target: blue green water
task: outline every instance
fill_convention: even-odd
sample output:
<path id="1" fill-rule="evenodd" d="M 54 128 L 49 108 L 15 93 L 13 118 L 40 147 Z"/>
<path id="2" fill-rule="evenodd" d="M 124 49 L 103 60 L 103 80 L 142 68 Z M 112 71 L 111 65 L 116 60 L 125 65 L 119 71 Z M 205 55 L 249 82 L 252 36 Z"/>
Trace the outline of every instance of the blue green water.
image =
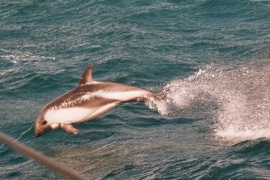
<path id="1" fill-rule="evenodd" d="M 270 19 L 270 2 L 263 0 L 181 0 L 154 1 L 132 0 L 116 0 L 42 1 L 34 0 L 10 1 L 0 0 L 0 130 L 16 139 L 92 179 L 270 179 Z M 95 66 L 93 77 L 97 80 L 118 82 L 145 88 L 157 92 L 166 91 L 167 95 L 164 100 L 146 105 L 141 103 L 126 103 L 91 121 L 79 124 L 80 134 L 70 135 L 61 130 L 55 130 L 38 138 L 34 137 L 33 124 L 40 110 L 45 104 L 76 86 L 84 69 L 92 64 Z M 0 144 L 0 179 L 66 179 L 60 175 L 15 151 L 4 144 Z"/>

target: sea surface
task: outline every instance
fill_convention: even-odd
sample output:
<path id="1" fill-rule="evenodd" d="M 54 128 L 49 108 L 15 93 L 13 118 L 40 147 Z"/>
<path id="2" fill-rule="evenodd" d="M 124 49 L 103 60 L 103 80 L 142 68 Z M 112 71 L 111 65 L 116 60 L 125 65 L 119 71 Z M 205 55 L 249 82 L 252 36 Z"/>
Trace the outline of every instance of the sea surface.
<path id="1" fill-rule="evenodd" d="M 270 179 L 270 0 L 143 0 L 50 0 L 46 1 L 36 0 L 0 0 L 0 131 L 27 145 L 84 175 L 89 179 L 202 179 Z M 148 104 L 133 102 L 122 104 L 96 119 L 76 125 L 80 132 L 76 135 L 70 135 L 60 129 L 48 133 L 38 138 L 34 136 L 33 126 L 41 108 L 50 101 L 77 86 L 82 73 L 90 65 L 94 65 L 93 76 L 95 80 L 123 83 L 144 88 L 156 92 L 163 92 L 167 96 L 161 101 L 152 101 Z M 33 179 L 67 179 L 52 170 L 19 153 L 1 142 L 0 147 L 0 179 L 28 180 Z"/>

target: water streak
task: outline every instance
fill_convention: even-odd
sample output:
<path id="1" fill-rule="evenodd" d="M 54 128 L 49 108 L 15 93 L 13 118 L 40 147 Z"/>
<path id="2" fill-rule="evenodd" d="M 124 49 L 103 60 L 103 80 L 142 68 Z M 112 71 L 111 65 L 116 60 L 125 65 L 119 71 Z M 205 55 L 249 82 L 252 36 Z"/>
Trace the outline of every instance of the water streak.
<path id="1" fill-rule="evenodd" d="M 200 117 L 215 122 L 212 128 L 215 138 L 223 140 L 227 140 L 237 142 L 245 140 L 255 139 L 263 137 L 270 138 L 270 126 L 269 122 L 270 118 L 270 63 L 268 61 L 254 63 L 222 66 L 214 65 L 207 66 L 188 78 L 174 80 L 165 86 L 163 92 L 167 94 L 166 98 L 161 101 L 154 102 L 149 106 L 158 110 L 161 115 L 169 115 L 183 117 Z"/>

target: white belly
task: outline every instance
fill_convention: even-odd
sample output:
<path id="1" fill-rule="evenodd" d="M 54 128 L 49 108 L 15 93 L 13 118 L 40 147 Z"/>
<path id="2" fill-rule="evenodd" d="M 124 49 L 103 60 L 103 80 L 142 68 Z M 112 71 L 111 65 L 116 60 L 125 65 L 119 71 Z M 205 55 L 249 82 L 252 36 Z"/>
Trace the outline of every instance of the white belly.
<path id="1" fill-rule="evenodd" d="M 77 107 L 63 108 L 55 110 L 54 109 L 48 110 L 44 117 L 45 120 L 50 124 L 70 123 L 77 123 L 89 120 L 94 118 L 100 115 L 105 113 L 111 109 L 119 104 L 121 102 L 112 102 L 114 103 L 105 104 L 105 105 L 93 108 L 81 107 Z"/>
<path id="2" fill-rule="evenodd" d="M 47 110 L 49 111 L 45 114 L 44 119 L 50 124 L 58 124 L 68 122 L 72 123 L 76 123 L 82 121 L 89 116 L 90 113 L 91 115 L 94 111 L 93 109 L 80 107 L 72 107 L 70 108 L 65 108 L 54 110 Z"/>

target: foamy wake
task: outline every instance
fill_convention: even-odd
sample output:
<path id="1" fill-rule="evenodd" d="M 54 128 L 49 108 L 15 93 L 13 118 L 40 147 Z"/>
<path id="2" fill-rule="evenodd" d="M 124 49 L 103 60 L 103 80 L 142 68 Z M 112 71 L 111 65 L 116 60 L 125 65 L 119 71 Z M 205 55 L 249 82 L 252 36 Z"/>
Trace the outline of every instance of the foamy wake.
<path id="1" fill-rule="evenodd" d="M 0 49 L 0 58 L 10 62 L 14 64 L 16 64 L 20 61 L 31 61 L 35 60 L 46 59 L 55 60 L 55 57 L 50 57 L 52 56 L 47 57 L 33 54 L 34 53 L 28 52 L 13 51 L 9 51 L 4 49 Z"/>
<path id="2" fill-rule="evenodd" d="M 211 121 L 215 122 L 212 128 L 215 139 L 238 142 L 246 140 L 250 140 L 260 138 L 270 138 L 270 62 L 263 62 L 251 63 L 247 65 L 222 66 L 212 65 L 200 70 L 195 74 L 185 79 L 181 79 L 175 80 L 165 86 L 163 92 L 166 96 L 163 100 L 150 102 L 149 107 L 157 110 L 162 115 L 185 117 L 201 117 Z"/>

